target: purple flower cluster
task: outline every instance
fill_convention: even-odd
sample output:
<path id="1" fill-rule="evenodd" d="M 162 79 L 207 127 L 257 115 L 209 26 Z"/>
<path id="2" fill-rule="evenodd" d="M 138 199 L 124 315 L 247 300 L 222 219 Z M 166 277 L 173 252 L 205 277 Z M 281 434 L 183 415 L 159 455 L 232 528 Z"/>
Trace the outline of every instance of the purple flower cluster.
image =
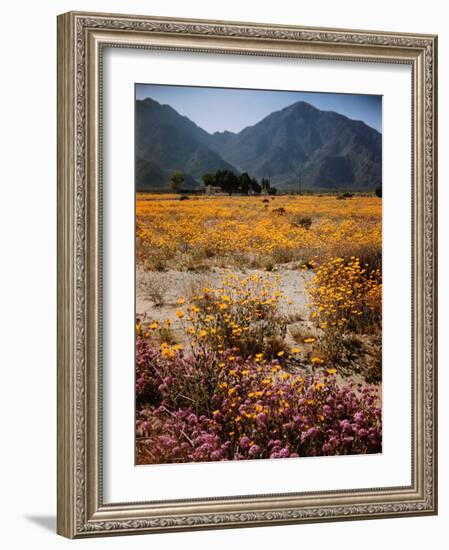
<path id="1" fill-rule="evenodd" d="M 173 357 L 165 357 L 160 349 L 152 347 L 145 339 L 138 338 L 136 368 L 136 403 L 137 407 L 136 430 L 138 464 L 166 463 L 332 455 L 376 453 L 381 452 L 381 413 L 377 391 L 371 387 L 354 388 L 350 385 L 340 386 L 331 371 L 318 377 L 286 373 L 277 360 L 265 362 L 251 358 L 245 360 L 233 355 L 233 350 L 218 354 L 212 352 L 190 357 L 177 350 Z"/>

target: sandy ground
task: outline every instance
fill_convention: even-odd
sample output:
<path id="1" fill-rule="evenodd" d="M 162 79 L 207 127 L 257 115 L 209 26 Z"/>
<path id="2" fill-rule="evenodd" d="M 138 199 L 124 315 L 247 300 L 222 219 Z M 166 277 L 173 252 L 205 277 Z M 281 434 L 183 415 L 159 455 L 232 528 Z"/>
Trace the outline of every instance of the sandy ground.
<path id="1" fill-rule="evenodd" d="M 173 322 L 173 330 L 181 342 L 184 338 L 184 333 L 181 327 L 181 322 L 176 318 L 175 313 L 179 306 L 176 301 L 180 298 L 186 298 L 198 292 L 202 287 L 207 286 L 213 287 L 219 284 L 220 276 L 224 270 L 214 269 L 204 273 L 171 271 L 163 272 L 144 272 L 138 268 L 136 276 L 136 315 L 145 315 L 148 319 L 161 321 L 170 318 Z M 272 273 L 261 270 L 249 270 L 242 271 L 232 270 L 238 276 L 245 276 L 256 274 L 269 278 L 280 276 L 279 289 L 287 297 L 282 306 L 290 321 L 289 329 L 301 325 L 306 330 L 313 331 L 312 325 L 309 321 L 309 311 L 307 304 L 309 300 L 305 285 L 314 275 L 310 272 L 294 270 L 284 267 Z M 164 300 L 162 305 L 157 307 L 144 289 L 144 281 L 149 279 L 155 281 L 163 287 Z M 289 344 L 295 343 L 289 332 L 287 339 Z M 289 300 L 292 304 L 286 304 Z"/>
<path id="2" fill-rule="evenodd" d="M 136 275 L 136 310 L 137 316 L 144 317 L 148 320 L 164 321 L 168 318 L 172 320 L 171 328 L 177 342 L 186 344 L 187 340 L 185 332 L 182 326 L 182 321 L 177 318 L 175 313 L 180 307 L 177 303 L 178 298 L 184 298 L 188 301 L 189 296 L 199 294 L 204 286 L 214 287 L 218 285 L 223 270 L 214 268 L 204 273 L 175 271 L 159 272 L 148 272 L 138 269 Z M 234 273 L 239 276 L 247 276 L 253 274 L 259 274 L 269 278 L 280 277 L 279 288 L 286 298 L 281 307 L 284 311 L 288 319 L 286 342 L 288 346 L 300 347 L 302 351 L 299 357 L 304 360 L 319 353 L 319 348 L 312 345 L 304 345 L 302 339 L 312 336 L 319 336 L 314 323 L 310 321 L 310 312 L 307 306 L 310 299 L 305 284 L 313 278 L 313 272 L 295 269 L 291 266 L 285 265 L 271 273 L 261 270 L 249 270 L 241 271 L 233 269 Z M 154 285 L 160 285 L 163 296 L 163 301 L 162 305 L 156 305 L 145 290 L 145 280 L 155 281 Z M 342 372 L 336 376 L 343 383 L 352 380 L 356 387 L 360 384 L 366 384 L 365 375 L 361 372 L 355 372 L 351 369 L 350 376 Z M 356 362 L 364 361 L 363 355 Z"/>

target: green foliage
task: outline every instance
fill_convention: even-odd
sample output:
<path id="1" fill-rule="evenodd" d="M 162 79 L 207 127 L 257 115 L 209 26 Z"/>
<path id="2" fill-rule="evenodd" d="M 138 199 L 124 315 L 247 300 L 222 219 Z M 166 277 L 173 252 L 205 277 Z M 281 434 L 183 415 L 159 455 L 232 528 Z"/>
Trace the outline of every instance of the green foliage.
<path id="1" fill-rule="evenodd" d="M 251 177 L 251 181 L 250 185 L 253 192 L 253 193 L 258 194 L 260 194 L 262 189 L 261 185 L 258 183 L 257 179 L 253 177 L 252 179 Z"/>
<path id="2" fill-rule="evenodd" d="M 215 175 L 216 184 L 225 192 L 231 195 L 239 190 L 239 178 L 235 173 L 230 170 L 218 170 Z"/>
<path id="3" fill-rule="evenodd" d="M 181 186 L 184 181 L 184 174 L 181 172 L 177 171 L 172 174 L 170 181 L 170 184 L 171 188 L 174 193 L 179 193 L 181 189 Z"/>
<path id="4" fill-rule="evenodd" d="M 251 186 L 251 179 L 247 172 L 243 172 L 239 177 L 239 185 L 240 191 L 244 194 L 248 194 L 250 190 Z"/>
<path id="5" fill-rule="evenodd" d="M 215 173 L 210 172 L 206 172 L 208 173 L 203 174 L 202 179 L 203 182 L 206 186 L 211 185 L 216 185 L 216 180 Z"/>
<path id="6" fill-rule="evenodd" d="M 207 186 L 209 185 L 221 187 L 222 190 L 230 195 L 234 193 L 248 194 L 251 192 L 255 194 L 260 194 L 262 188 L 255 177 L 252 177 L 246 172 L 239 175 L 235 174 L 232 170 L 222 169 L 213 172 L 208 172 L 202 175 L 202 182 Z"/>

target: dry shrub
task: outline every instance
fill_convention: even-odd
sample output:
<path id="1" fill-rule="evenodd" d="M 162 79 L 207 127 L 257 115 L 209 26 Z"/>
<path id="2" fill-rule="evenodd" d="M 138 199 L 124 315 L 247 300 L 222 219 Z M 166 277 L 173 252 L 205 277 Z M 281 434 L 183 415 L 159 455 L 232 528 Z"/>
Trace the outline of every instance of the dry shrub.
<path id="1" fill-rule="evenodd" d="M 291 217 L 291 223 L 296 227 L 302 227 L 307 230 L 311 228 L 312 223 L 312 219 L 310 216 L 300 215 L 295 215 Z"/>
<path id="2" fill-rule="evenodd" d="M 281 247 L 275 247 L 272 252 L 272 261 L 276 264 L 281 264 L 288 263 L 296 259 L 295 255 L 295 251 L 291 248 Z"/>
<path id="3" fill-rule="evenodd" d="M 189 274 L 189 276 L 184 279 L 181 290 L 184 298 L 187 302 L 189 302 L 196 297 L 202 294 L 204 288 L 212 285 L 211 278 L 204 274 Z"/>
<path id="4" fill-rule="evenodd" d="M 168 258 L 168 254 L 162 250 L 154 249 L 146 253 L 144 250 L 140 252 L 144 258 L 143 263 L 143 271 L 153 271 L 162 272 L 167 270 Z"/>
<path id="5" fill-rule="evenodd" d="M 167 280 L 159 273 L 145 273 L 141 282 L 140 285 L 141 290 L 145 298 L 151 300 L 155 307 L 160 307 L 164 305 L 167 292 L 169 288 L 169 284 Z"/>

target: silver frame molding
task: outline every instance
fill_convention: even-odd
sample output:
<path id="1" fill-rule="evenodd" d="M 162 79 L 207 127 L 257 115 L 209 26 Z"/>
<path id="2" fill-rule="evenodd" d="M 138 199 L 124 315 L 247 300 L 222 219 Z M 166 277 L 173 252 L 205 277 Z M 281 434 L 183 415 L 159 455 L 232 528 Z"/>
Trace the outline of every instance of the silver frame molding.
<path id="1" fill-rule="evenodd" d="M 334 29 L 74 12 L 58 16 L 58 496 L 57 532 L 69 538 L 125 534 L 254 526 L 312 522 L 428 515 L 437 513 L 437 221 L 437 150 L 437 36 L 429 35 Z M 101 129 L 102 51 L 104 47 L 142 48 L 229 54 L 408 64 L 412 70 L 412 215 L 413 343 L 411 352 L 412 362 L 412 484 L 402 487 L 248 496 L 153 502 L 135 503 L 104 504 L 102 492 L 102 320 L 102 267 L 101 244 L 102 226 Z"/>

